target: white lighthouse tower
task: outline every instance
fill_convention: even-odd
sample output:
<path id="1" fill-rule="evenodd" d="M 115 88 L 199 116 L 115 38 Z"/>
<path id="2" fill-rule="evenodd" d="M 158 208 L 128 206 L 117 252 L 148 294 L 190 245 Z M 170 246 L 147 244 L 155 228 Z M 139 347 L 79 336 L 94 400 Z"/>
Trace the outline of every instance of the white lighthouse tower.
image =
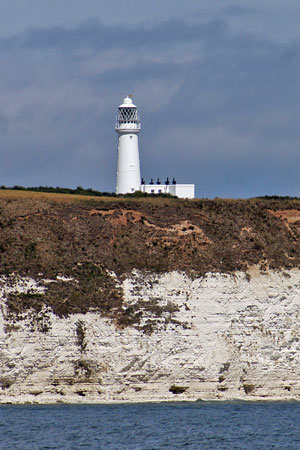
<path id="1" fill-rule="evenodd" d="M 138 142 L 138 134 L 141 127 L 139 118 L 137 112 L 137 108 L 133 103 L 131 98 L 127 96 L 119 107 L 115 129 L 118 134 L 118 156 L 117 175 L 116 194 L 122 194 L 131 193 L 140 190 L 141 186 L 139 153 Z"/>

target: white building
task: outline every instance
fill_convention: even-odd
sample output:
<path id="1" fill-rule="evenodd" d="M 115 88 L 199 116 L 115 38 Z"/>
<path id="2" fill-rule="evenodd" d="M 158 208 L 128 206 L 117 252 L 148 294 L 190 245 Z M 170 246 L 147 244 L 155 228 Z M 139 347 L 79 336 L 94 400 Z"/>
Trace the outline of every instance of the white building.
<path id="1" fill-rule="evenodd" d="M 171 183 L 168 178 L 163 184 L 159 179 L 154 183 L 152 178 L 150 184 L 145 184 L 144 180 L 140 178 L 140 166 L 138 142 L 138 133 L 140 132 L 141 126 L 137 112 L 137 108 L 133 103 L 131 98 L 127 96 L 119 107 L 115 129 L 118 134 L 118 158 L 117 175 L 116 194 L 121 194 L 132 193 L 139 191 L 151 194 L 167 193 L 182 198 L 194 198 L 195 194 L 195 184 L 177 184 L 174 178 Z"/>
<path id="2" fill-rule="evenodd" d="M 154 184 L 156 183 L 145 184 L 141 184 L 140 190 L 145 193 L 152 194 L 167 193 L 176 196 L 180 198 L 195 198 L 195 184 L 177 184 L 175 179 L 171 184 L 168 179 L 164 183 Z"/>

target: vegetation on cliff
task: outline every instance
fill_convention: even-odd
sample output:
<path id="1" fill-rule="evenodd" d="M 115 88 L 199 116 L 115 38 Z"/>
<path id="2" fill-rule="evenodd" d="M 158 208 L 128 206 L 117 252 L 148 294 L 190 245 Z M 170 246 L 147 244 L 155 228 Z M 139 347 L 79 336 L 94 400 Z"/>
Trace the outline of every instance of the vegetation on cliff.
<path id="1" fill-rule="evenodd" d="M 56 283 L 48 283 L 44 295 L 11 294 L 7 301 L 8 309 L 16 315 L 29 308 L 39 311 L 46 303 L 58 316 L 95 309 L 107 316 L 114 317 L 118 323 L 126 325 L 138 320 L 137 312 L 124 309 L 122 292 L 118 282 L 134 269 L 150 272 L 186 271 L 192 276 L 201 276 L 208 272 L 232 273 L 237 270 L 247 271 L 249 266 L 259 263 L 261 270 L 300 267 L 300 200 L 267 198 L 244 200 L 201 199 L 189 200 L 170 198 L 108 198 L 36 193 L 2 190 L 0 194 L 0 274 L 8 276 L 12 274 L 31 277 L 37 280 L 56 279 Z M 68 277 L 72 280 L 68 284 L 60 280 L 56 276 Z"/>

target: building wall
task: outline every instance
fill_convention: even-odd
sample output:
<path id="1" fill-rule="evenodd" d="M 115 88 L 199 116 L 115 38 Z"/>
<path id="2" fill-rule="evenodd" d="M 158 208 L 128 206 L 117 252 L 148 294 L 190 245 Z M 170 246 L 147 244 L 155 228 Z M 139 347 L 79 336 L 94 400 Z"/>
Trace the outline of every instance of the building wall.
<path id="1" fill-rule="evenodd" d="M 146 185 L 141 185 L 140 190 L 143 192 L 150 194 L 168 193 L 172 195 L 176 196 L 180 198 L 195 198 L 195 184 L 172 184 L 168 185 L 162 184 L 144 184 Z"/>
<path id="2" fill-rule="evenodd" d="M 195 185 L 193 184 L 177 184 L 175 185 L 170 185 L 170 194 L 175 195 L 180 198 L 194 198 L 195 196 Z"/>

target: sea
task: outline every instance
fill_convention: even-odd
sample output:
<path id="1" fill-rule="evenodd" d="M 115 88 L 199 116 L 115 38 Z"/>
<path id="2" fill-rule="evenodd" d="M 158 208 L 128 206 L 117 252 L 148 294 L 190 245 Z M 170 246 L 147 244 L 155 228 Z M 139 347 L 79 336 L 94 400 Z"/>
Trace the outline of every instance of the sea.
<path id="1" fill-rule="evenodd" d="M 292 402 L 245 403 L 241 402 L 178 402 L 172 403 L 121 404 L 103 405 L 0 405 L 0 449 L 5 450 L 96 449 L 128 449 L 132 450 L 183 449 L 300 449 L 300 403 Z"/>

